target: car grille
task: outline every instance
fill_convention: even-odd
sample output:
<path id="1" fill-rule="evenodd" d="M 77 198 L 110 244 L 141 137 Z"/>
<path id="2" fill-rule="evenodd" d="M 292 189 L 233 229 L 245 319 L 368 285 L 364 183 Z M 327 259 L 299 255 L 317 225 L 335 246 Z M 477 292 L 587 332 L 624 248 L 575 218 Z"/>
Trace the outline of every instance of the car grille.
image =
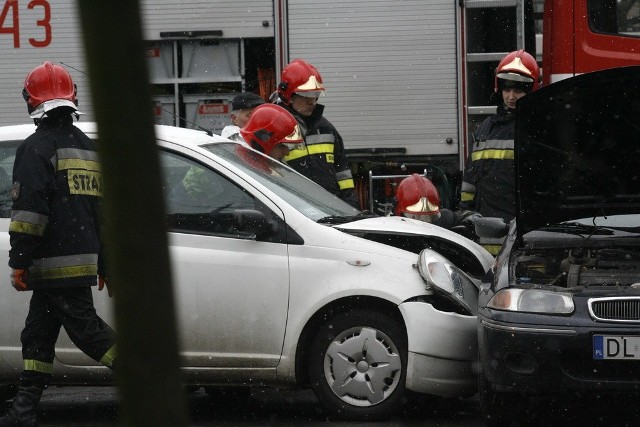
<path id="1" fill-rule="evenodd" d="M 627 322 L 640 322 L 640 297 L 611 297 L 607 298 L 599 298 L 589 299 L 588 304 L 590 314 L 595 320 L 602 321 Z"/>

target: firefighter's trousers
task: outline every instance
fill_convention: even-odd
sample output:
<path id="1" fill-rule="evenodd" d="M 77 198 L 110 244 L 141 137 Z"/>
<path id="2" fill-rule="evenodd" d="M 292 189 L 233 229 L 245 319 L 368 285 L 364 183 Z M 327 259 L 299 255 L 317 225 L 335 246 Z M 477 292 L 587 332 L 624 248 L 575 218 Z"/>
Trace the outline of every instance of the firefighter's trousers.
<path id="1" fill-rule="evenodd" d="M 71 288 L 34 290 L 31 298 L 28 315 L 21 336 L 24 365 L 23 377 L 38 378 L 35 382 L 47 381 L 53 371 L 53 362 L 55 354 L 55 345 L 62 326 L 74 344 L 88 356 L 106 366 L 111 367 L 116 356 L 115 351 L 115 334 L 112 328 L 99 317 L 94 307 L 91 287 L 77 287 Z"/>

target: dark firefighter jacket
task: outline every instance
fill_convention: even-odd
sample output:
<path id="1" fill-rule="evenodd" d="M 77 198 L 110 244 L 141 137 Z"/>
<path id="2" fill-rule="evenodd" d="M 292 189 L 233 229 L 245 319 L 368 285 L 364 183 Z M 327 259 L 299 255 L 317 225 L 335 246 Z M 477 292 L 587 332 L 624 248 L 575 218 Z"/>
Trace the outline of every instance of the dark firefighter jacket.
<path id="1" fill-rule="evenodd" d="M 355 207 L 357 203 L 352 174 L 346 157 L 342 138 L 334 126 L 323 116 L 324 106 L 318 103 L 310 117 L 303 117 L 296 113 L 290 106 L 282 105 L 295 117 L 299 124 L 305 141 L 283 158 L 289 166 Z"/>
<path id="2" fill-rule="evenodd" d="M 493 217 L 501 217 L 508 222 L 515 217 L 515 180 L 514 157 L 514 114 L 499 107 L 498 114 L 486 118 L 474 134 L 472 150 L 469 156 L 461 188 L 461 196 L 460 209 L 475 211 L 484 216 Z"/>
<path id="3" fill-rule="evenodd" d="M 98 209 L 102 194 L 102 177 L 94 143 L 74 125 L 70 114 L 59 117 L 43 119 L 35 132 L 22 143 L 17 150 L 14 164 L 12 193 L 13 203 L 9 232 L 11 245 L 9 266 L 16 269 L 28 268 L 27 281 L 30 289 L 95 285 L 98 272 L 98 265 L 102 266 L 99 217 Z"/>

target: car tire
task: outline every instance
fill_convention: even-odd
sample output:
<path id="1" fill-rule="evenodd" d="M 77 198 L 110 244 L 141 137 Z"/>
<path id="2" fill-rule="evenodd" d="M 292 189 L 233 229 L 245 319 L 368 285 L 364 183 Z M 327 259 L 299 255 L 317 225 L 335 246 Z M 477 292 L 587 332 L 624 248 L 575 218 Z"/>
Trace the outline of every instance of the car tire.
<path id="1" fill-rule="evenodd" d="M 321 326 L 310 347 L 308 362 L 308 374 L 311 385 L 318 399 L 333 418 L 345 420 L 384 420 L 400 409 L 405 393 L 405 383 L 407 360 L 407 339 L 404 326 L 385 313 L 361 309 L 357 309 L 336 315 Z"/>
<path id="2" fill-rule="evenodd" d="M 485 427 L 493 427 L 524 426 L 535 425 L 527 406 L 527 398 L 519 394 L 511 393 L 502 393 L 494 391 L 485 375 L 481 372 L 479 375 L 479 398 L 481 418 Z"/>

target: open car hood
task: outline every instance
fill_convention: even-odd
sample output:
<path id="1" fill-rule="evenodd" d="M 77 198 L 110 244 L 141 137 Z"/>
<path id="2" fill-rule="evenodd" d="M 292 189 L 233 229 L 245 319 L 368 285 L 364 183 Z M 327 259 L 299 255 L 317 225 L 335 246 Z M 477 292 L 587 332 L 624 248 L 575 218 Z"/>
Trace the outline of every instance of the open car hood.
<path id="1" fill-rule="evenodd" d="M 557 82 L 527 95 L 518 101 L 516 112 L 515 144 L 517 223 L 518 237 L 543 226 L 575 219 L 640 212 L 640 66 L 611 69 L 585 74 Z"/>
<path id="2" fill-rule="evenodd" d="M 407 218 L 395 216 L 369 218 L 338 225 L 334 225 L 334 227 L 350 234 L 413 252 L 417 254 L 426 248 L 436 251 L 467 273 L 475 277 L 481 277 L 492 266 L 494 259 L 486 250 L 474 242 L 459 234 L 439 226 Z"/>

